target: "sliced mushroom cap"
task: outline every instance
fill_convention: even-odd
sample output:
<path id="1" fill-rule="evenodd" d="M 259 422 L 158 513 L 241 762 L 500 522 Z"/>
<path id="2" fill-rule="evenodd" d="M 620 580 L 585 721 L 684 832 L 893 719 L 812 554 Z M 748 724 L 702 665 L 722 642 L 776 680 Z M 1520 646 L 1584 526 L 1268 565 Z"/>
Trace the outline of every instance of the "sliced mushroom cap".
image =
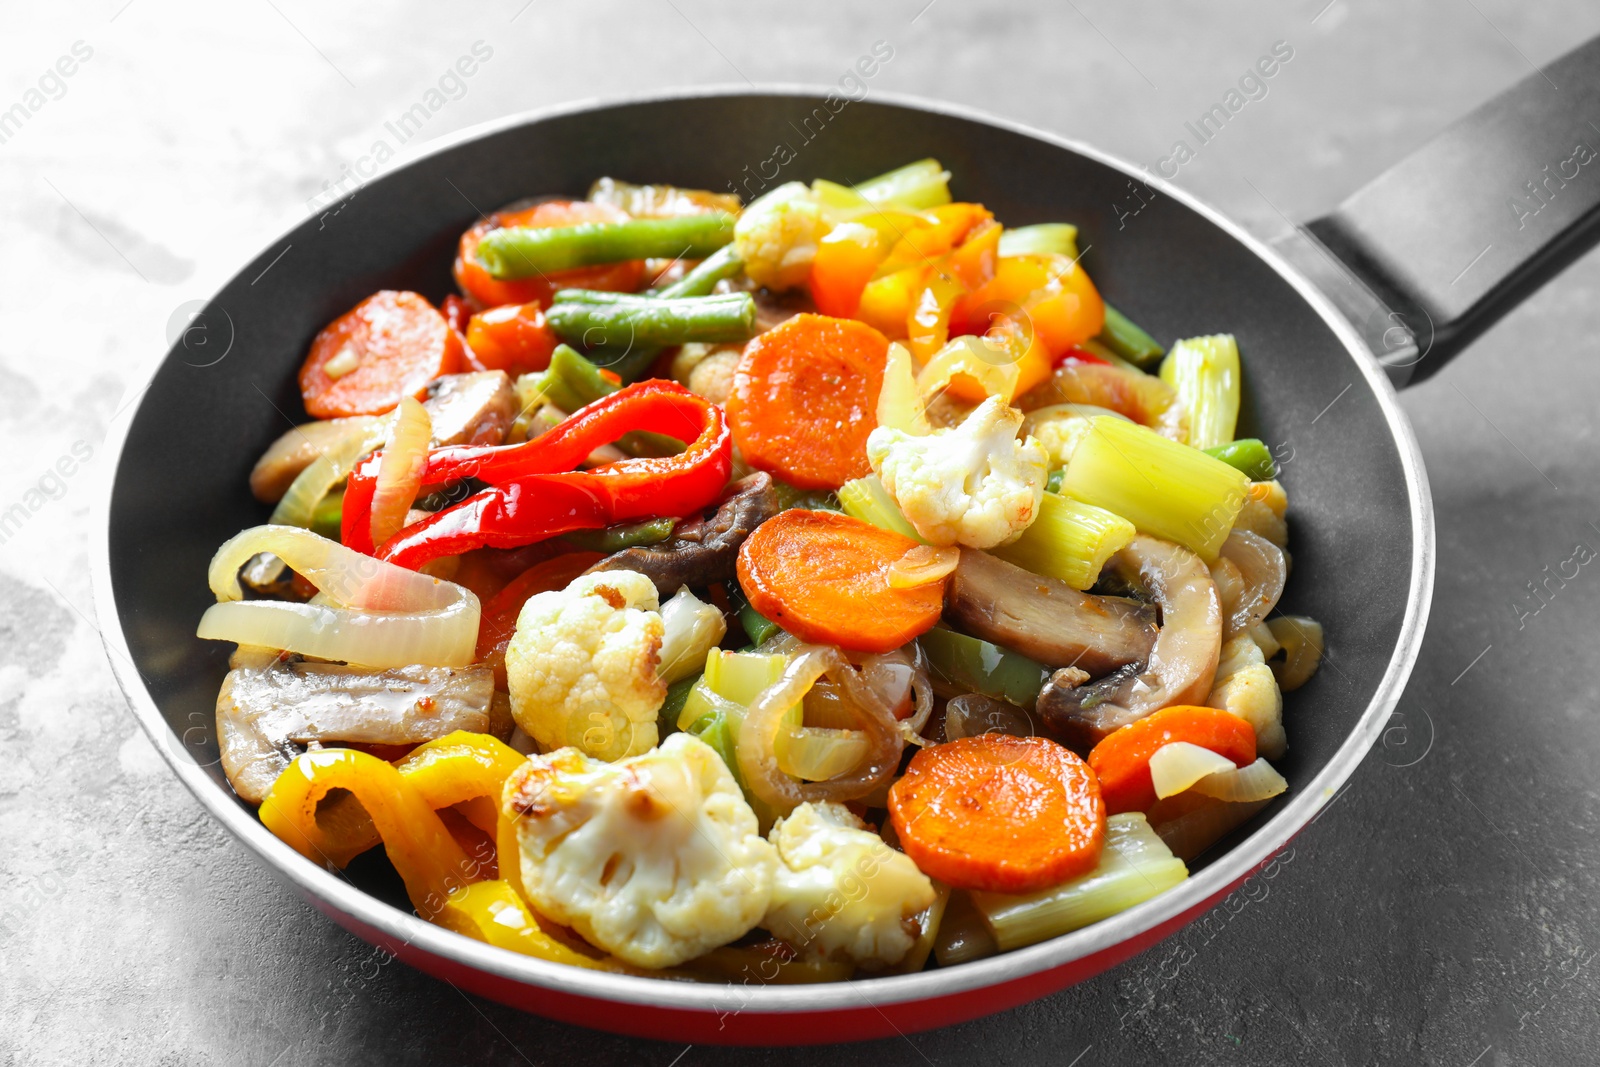
<path id="1" fill-rule="evenodd" d="M 492 707 L 494 692 L 493 672 L 485 666 L 456 669 L 417 666 L 375 671 L 339 664 L 285 660 L 269 650 L 241 650 L 223 684 L 217 700 L 218 735 L 223 769 L 240 798 L 258 805 L 281 773 L 308 742 L 349 742 L 394 745 L 420 744 L 457 730 L 509 733 L 509 722 L 497 722 Z"/>
<path id="2" fill-rule="evenodd" d="M 780 504 L 770 475 L 759 471 L 733 484 L 713 515 L 678 525 L 671 537 L 654 545 L 633 547 L 617 552 L 595 564 L 589 571 L 630 570 L 644 574 L 651 579 L 663 600 L 674 595 L 683 585 L 698 588 L 734 578 L 738 551 L 745 538 L 760 524 L 778 513 Z"/>
<path id="3" fill-rule="evenodd" d="M 945 616 L 958 628 L 974 636 L 1016 650 L 1052 668 L 1077 667 L 1097 677 L 1130 663 L 1142 663 L 1150 654 L 1157 636 L 1154 608 L 1135 600 L 1084 593 L 1057 579 L 1040 576 L 978 550 L 963 548 L 946 593 Z"/>
<path id="4" fill-rule="evenodd" d="M 1201 704 L 1210 692 L 1218 660 L 1223 624 L 1218 593 L 1206 565 L 1193 553 L 1177 545 L 1140 534 L 1112 558 L 1112 566 L 1123 579 L 1145 590 L 1161 608 L 1161 627 L 1144 665 L 1130 665 L 1103 679 L 1084 685 L 1059 670 L 1039 695 L 1037 709 L 1045 725 L 1069 747 L 1083 753 L 1112 731 L 1170 704 Z"/>
<path id="5" fill-rule="evenodd" d="M 433 430 L 432 445 L 438 447 L 453 445 L 496 445 L 503 441 L 518 411 L 516 396 L 511 380 L 505 372 L 497 370 L 446 375 L 436 379 L 429 385 L 424 405 L 430 417 Z"/>
<path id="6" fill-rule="evenodd" d="M 503 370 L 443 375 L 429 384 L 425 404 L 433 429 L 432 446 L 500 444 L 519 410 L 510 378 Z M 310 422 L 290 429 L 273 442 L 257 462 L 250 475 L 250 489 L 259 501 L 270 504 L 280 500 L 296 477 L 320 455 L 351 434 L 365 434 L 380 422 L 383 416 L 358 416 Z"/>

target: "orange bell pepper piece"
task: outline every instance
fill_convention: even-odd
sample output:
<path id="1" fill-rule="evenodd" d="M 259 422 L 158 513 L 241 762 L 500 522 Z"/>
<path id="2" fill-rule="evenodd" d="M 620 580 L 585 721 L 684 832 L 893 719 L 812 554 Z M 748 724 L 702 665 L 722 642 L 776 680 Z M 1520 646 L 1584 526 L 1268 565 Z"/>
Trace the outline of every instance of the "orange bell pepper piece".
<path id="1" fill-rule="evenodd" d="M 875 328 L 891 341 L 906 339 L 908 317 L 931 272 L 930 265 L 915 265 L 872 280 L 862 292 L 855 317 Z"/>
<path id="2" fill-rule="evenodd" d="M 876 228 L 859 222 L 845 222 L 834 227 L 819 242 L 809 281 L 810 292 L 819 312 L 833 317 L 851 317 L 855 315 L 864 289 L 889 250 L 889 245 Z"/>
<path id="3" fill-rule="evenodd" d="M 979 224 L 992 220 L 992 214 L 980 204 L 956 202 L 931 209 L 928 213 L 934 219 L 932 223 L 907 229 L 878 268 L 876 277 L 880 278 L 914 265 L 926 264 L 953 251 Z"/>
<path id="4" fill-rule="evenodd" d="M 1104 323 L 1104 304 L 1089 277 L 1076 261 L 1057 254 L 1032 254 L 998 258 L 993 278 L 964 297 L 953 313 L 953 328 L 958 332 L 979 332 L 987 329 L 994 314 L 1025 313 L 1032 324 L 1032 331 L 1053 358 L 1059 358 L 1071 348 L 1098 334 Z"/>

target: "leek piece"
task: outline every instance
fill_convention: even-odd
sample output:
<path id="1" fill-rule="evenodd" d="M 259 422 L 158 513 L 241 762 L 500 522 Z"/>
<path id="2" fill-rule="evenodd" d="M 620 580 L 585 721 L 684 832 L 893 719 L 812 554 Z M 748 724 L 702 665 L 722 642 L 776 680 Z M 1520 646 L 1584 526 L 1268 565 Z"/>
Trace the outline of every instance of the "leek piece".
<path id="1" fill-rule="evenodd" d="M 1139 366 L 1148 366 L 1163 355 L 1163 350 L 1150 335 L 1109 304 L 1104 305 L 1104 324 L 1097 340 L 1123 358 Z"/>
<path id="2" fill-rule="evenodd" d="M 1163 799 L 1182 793 L 1210 775 L 1234 772 L 1238 769 L 1230 758 L 1190 742 L 1175 741 L 1163 745 L 1150 757 L 1149 766 L 1152 781 L 1157 797 Z"/>
<path id="3" fill-rule="evenodd" d="M 1243 473 L 1204 452 L 1170 440 L 1141 425 L 1102 415 L 1092 418 L 1092 428 L 1073 453 L 1063 479 L 1063 493 L 1123 516 L 1145 533 L 1187 546 L 1209 563 L 1215 560 L 1243 505 L 1250 482 Z"/>
<path id="4" fill-rule="evenodd" d="M 1049 678 L 1050 670 L 1031 658 L 974 637 L 937 626 L 916 639 L 928 659 L 935 687 L 947 695 L 978 693 L 1028 709 L 1035 707 L 1039 693 Z"/>
<path id="5" fill-rule="evenodd" d="M 1034 573 L 1060 579 L 1080 590 L 1086 590 L 1096 582 L 1107 560 L 1130 541 L 1136 532 L 1134 525 L 1124 518 L 1104 509 L 1055 493 L 1046 492 L 1036 518 L 1016 541 L 991 550 L 992 554 Z"/>
<path id="6" fill-rule="evenodd" d="M 785 655 L 728 652 L 713 648 L 707 657 L 704 673 L 691 689 L 677 720 L 679 729 L 698 737 L 712 747 L 723 760 L 763 827 L 769 827 L 780 813 L 754 795 L 744 782 L 737 758 L 739 731 L 749 707 L 763 689 L 780 679 L 788 661 Z M 780 761 L 785 760 L 788 735 L 801 724 L 802 704 L 785 711 L 774 747 Z"/>
<path id="7" fill-rule="evenodd" d="M 1269 481 L 1276 477 L 1275 465 L 1270 452 L 1265 444 L 1255 437 L 1236 440 L 1224 445 L 1203 449 L 1207 454 L 1219 459 L 1244 473 L 1253 481 Z"/>
<path id="8" fill-rule="evenodd" d="M 903 514 L 894 499 L 883 486 L 876 474 L 846 482 L 838 491 L 838 497 L 846 514 L 884 529 L 901 534 L 922 544 L 930 543 L 919 535 Z"/>
<path id="9" fill-rule="evenodd" d="M 1000 951 L 1007 951 L 1043 941 L 1097 922 L 1132 907 L 1182 882 L 1189 875 L 1184 862 L 1176 858 L 1151 828 L 1143 813 L 1132 812 L 1112 816 L 1107 820 L 1105 845 L 1098 866 L 1087 874 L 1048 889 L 1024 896 L 973 891 L 969 896 L 989 928 Z"/>
<path id="10" fill-rule="evenodd" d="M 950 175 L 936 159 L 928 158 L 901 167 L 858 184 L 854 187 L 856 192 L 866 199 L 881 206 L 891 206 L 913 210 L 927 209 L 951 203 L 951 196 L 948 186 Z"/>
<path id="11" fill-rule="evenodd" d="M 663 740 L 672 733 L 678 731 L 677 722 L 688 696 L 703 675 L 695 674 L 669 684 L 663 705 L 658 711 L 658 726 L 659 736 Z"/>
<path id="12" fill-rule="evenodd" d="M 1181 340 L 1174 344 L 1160 368 L 1160 378 L 1173 388 L 1190 414 L 1189 444 L 1200 449 L 1214 448 L 1233 442 L 1240 405 L 1240 362 L 1237 344 L 1232 335 L 1220 334 Z"/>
<path id="13" fill-rule="evenodd" d="M 1076 238 L 1078 231 L 1076 226 L 1064 223 L 1045 223 L 1004 230 L 1000 239 L 998 254 L 1003 257 L 1031 254 L 1059 254 L 1075 261 L 1079 255 Z"/>

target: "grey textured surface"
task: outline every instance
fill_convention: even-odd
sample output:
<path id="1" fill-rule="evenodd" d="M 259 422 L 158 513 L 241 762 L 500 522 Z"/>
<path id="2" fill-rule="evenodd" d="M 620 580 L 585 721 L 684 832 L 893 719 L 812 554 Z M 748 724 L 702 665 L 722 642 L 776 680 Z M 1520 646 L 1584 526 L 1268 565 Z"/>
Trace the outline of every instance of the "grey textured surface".
<path id="1" fill-rule="evenodd" d="M 1599 684 L 1589 672 L 1600 622 L 1600 585 L 1588 565 L 1535 601 L 1529 591 L 1584 546 L 1600 550 L 1600 500 L 1593 413 L 1600 390 L 1600 257 L 1584 258 L 1437 379 L 1405 395 L 1433 480 L 1441 545 L 1433 621 L 1414 678 L 1383 743 L 1293 850 L 1200 924 L 1107 975 L 1012 1013 L 902 1040 L 814 1051 L 736 1051 L 628 1041 L 519 1015 L 390 963 L 268 880 L 177 785 L 126 712 L 99 647 L 85 566 L 89 505 L 107 474 L 98 449 L 107 422 L 165 347 L 173 323 L 269 240 L 305 216 L 321 188 L 393 136 L 385 129 L 479 39 L 495 53 L 413 141 L 549 102 L 687 83 L 836 80 L 878 39 L 896 50 L 868 87 L 962 102 L 1152 162 L 1276 40 L 1290 41 L 1296 54 L 1258 99 L 1182 169 L 1179 182 L 1268 236 L 1325 207 L 1448 120 L 1600 28 L 1592 2 L 1287 3 L 1006 5 L 917 0 L 858 10 L 838 4 L 566 4 L 502 0 L 457 13 L 432 5 L 337 8 L 291 0 L 228 7 L 149 0 L 9 9 L 1 42 L 0 111 L 18 101 L 79 40 L 93 52 L 0 147 L 0 443 L 0 512 L 19 502 L 28 515 L 0 541 L 0 1046 L 5 1063 L 561 1063 L 835 1062 L 1292 1063 L 1586 1064 L 1600 1062 Z"/>

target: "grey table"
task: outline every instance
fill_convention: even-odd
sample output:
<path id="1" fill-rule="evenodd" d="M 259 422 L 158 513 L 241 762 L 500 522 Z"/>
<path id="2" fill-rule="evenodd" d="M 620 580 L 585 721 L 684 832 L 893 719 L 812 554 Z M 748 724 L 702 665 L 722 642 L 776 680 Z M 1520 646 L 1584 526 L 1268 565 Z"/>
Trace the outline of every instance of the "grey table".
<path id="1" fill-rule="evenodd" d="M 6 11 L 0 86 L 0 443 L 0 512 L 20 502 L 27 516 L 0 532 L 0 1048 L 5 1063 L 678 1063 L 1118 1063 L 1555 1065 L 1600 1063 L 1600 874 L 1596 652 L 1600 571 L 1545 583 L 1577 549 L 1600 550 L 1594 412 L 1600 393 L 1600 257 L 1585 258 L 1434 381 L 1404 395 L 1434 482 L 1441 547 L 1433 621 L 1410 688 L 1379 748 L 1276 868 L 1196 927 L 1096 980 L 1012 1013 L 902 1040 L 810 1051 L 733 1051 L 616 1039 L 478 1002 L 373 953 L 268 879 L 178 786 L 126 711 L 101 653 L 85 569 L 88 508 L 108 475 L 99 448 L 106 425 L 196 300 L 308 211 L 350 169 L 478 121 L 561 100 L 680 84 L 753 81 L 837 82 L 877 40 L 895 51 L 866 87 L 964 102 L 1152 163 L 1276 41 L 1290 44 L 1294 57 L 1177 179 L 1266 236 L 1321 210 L 1448 120 L 1600 28 L 1591 0 L 1449 0 L 1401 5 L 1322 0 L 1175 6 L 1095 0 L 1032 6 L 905 0 L 858 10 L 838 4 L 580 3 L 498 0 L 461 11 L 441 6 L 100 0 Z M 493 52 L 469 80 L 439 80 L 477 41 Z"/>

